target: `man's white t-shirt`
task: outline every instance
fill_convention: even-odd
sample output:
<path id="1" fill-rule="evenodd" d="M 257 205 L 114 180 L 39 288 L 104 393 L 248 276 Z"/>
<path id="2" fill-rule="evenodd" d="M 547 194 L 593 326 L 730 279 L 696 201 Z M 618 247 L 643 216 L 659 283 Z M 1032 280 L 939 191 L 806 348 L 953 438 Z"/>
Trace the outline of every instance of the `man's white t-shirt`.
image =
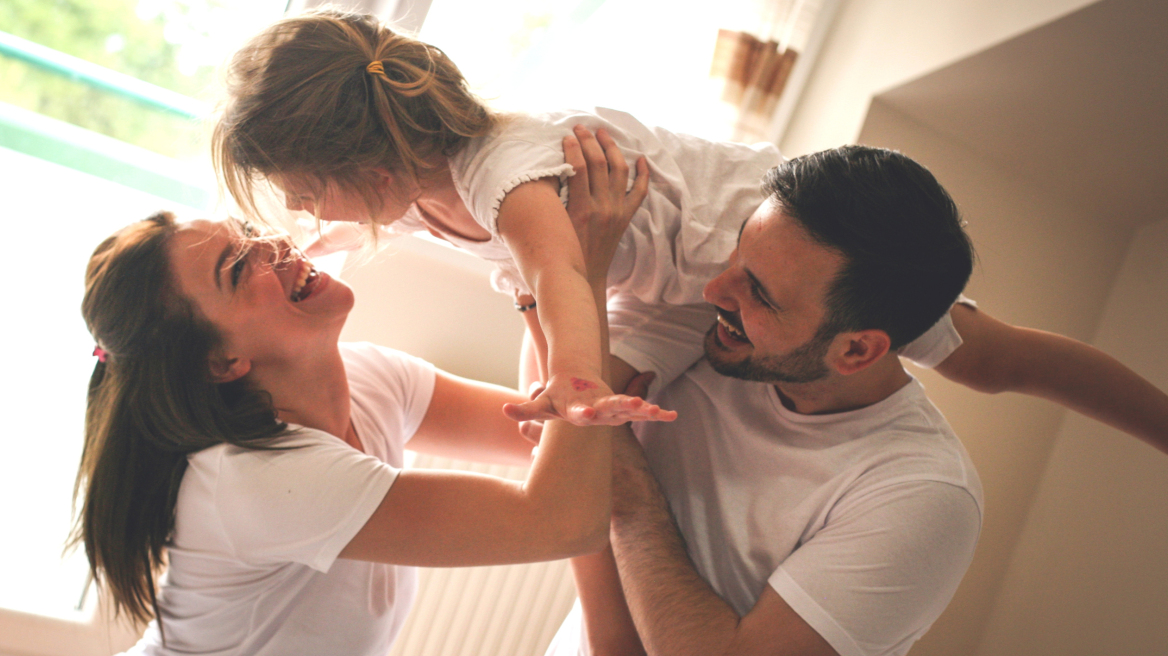
<path id="1" fill-rule="evenodd" d="M 254 450 L 219 444 L 190 455 L 176 506 L 176 529 L 159 598 L 166 643 L 164 648 L 156 621 L 151 623 L 144 638 L 128 653 L 155 656 L 186 654 L 302 656 L 329 654 L 385 656 L 404 621 L 416 591 L 416 571 L 409 567 L 336 559 L 339 553 L 365 524 L 395 480 L 403 464 L 404 445 L 419 427 L 429 406 L 435 383 L 435 368 L 420 359 L 369 344 L 341 344 L 352 400 L 351 417 L 365 452 L 361 453 L 339 438 L 315 429 L 300 428 L 274 442 L 281 450 Z"/>
<path id="2" fill-rule="evenodd" d="M 699 574 L 740 615 L 747 614 L 768 584 L 843 656 L 899 655 L 905 653 L 946 607 L 971 560 L 981 525 L 982 493 L 978 476 L 963 446 L 915 379 L 881 402 L 854 411 L 822 415 L 800 415 L 784 407 L 773 385 L 722 377 L 703 359 L 653 400 L 662 406 L 682 411 L 674 423 L 639 423 L 637 432 Z M 948 317 L 901 353 L 923 364 L 938 364 L 961 343 Z M 563 656 L 584 653 L 578 603 L 557 635 L 548 653 Z"/>

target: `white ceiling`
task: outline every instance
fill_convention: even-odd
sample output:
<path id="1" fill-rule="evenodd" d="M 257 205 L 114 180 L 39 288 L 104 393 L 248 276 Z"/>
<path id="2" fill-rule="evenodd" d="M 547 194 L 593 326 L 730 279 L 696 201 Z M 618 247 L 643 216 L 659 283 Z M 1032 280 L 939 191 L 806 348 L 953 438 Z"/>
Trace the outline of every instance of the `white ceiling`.
<path id="1" fill-rule="evenodd" d="M 1164 0 L 1104 0 L 880 95 L 876 98 L 1003 166 L 1006 170 L 1066 198 L 1097 217 L 1131 226 L 1168 217 L 1168 3 Z"/>

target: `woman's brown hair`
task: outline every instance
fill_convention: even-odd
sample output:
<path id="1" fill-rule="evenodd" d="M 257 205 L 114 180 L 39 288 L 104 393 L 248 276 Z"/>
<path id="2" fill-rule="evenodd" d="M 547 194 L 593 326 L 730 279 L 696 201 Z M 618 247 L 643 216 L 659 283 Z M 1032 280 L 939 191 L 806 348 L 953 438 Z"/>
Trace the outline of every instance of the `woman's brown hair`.
<path id="1" fill-rule="evenodd" d="M 225 74 L 226 96 L 212 138 L 213 160 L 222 183 L 244 211 L 259 219 L 253 187 L 256 182 L 275 174 L 296 176 L 322 189 L 327 182 L 363 195 L 372 214 L 380 205 L 380 198 L 372 189 L 372 169 L 381 168 L 393 173 L 407 189 L 441 164 L 441 158 L 456 154 L 470 139 L 489 133 L 497 119 L 470 91 L 459 69 L 437 48 L 388 29 L 373 16 L 323 9 L 281 20 L 254 37 L 232 57 Z"/>
<path id="2" fill-rule="evenodd" d="M 74 491 L 75 500 L 82 500 L 70 544 L 83 544 L 96 582 L 111 591 L 116 611 L 141 622 L 158 615 L 155 578 L 163 564 L 163 551 L 174 530 L 175 504 L 189 454 L 222 442 L 251 447 L 286 430 L 272 408 L 269 395 L 240 380 L 224 384 L 214 383 L 209 368 L 210 357 L 221 342 L 219 334 L 176 289 L 167 250 L 178 225 L 171 214 L 163 212 L 120 230 L 99 245 L 88 263 L 82 313 L 89 329 L 103 355 L 95 365 L 88 388 L 84 446 Z"/>

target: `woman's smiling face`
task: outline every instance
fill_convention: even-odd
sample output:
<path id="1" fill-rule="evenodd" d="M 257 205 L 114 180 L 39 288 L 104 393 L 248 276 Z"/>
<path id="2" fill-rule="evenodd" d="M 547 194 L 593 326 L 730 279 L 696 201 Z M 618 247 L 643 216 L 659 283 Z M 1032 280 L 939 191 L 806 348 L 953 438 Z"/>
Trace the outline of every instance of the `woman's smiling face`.
<path id="1" fill-rule="evenodd" d="M 353 302 L 353 293 L 346 284 L 314 269 L 311 264 L 286 238 L 273 236 L 241 236 L 241 231 L 221 222 L 199 220 L 182 224 L 169 245 L 171 267 L 179 290 L 222 335 L 224 356 L 230 358 L 244 358 L 253 363 L 290 364 L 307 355 L 335 345 Z"/>

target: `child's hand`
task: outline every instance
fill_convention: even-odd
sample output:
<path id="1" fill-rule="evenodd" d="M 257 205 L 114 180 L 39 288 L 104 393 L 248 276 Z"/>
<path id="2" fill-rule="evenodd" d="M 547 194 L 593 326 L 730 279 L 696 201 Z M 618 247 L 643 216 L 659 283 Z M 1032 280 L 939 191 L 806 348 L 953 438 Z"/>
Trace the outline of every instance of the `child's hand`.
<path id="1" fill-rule="evenodd" d="M 614 394 L 603 382 L 572 376 L 553 376 L 546 387 L 535 392 L 531 401 L 520 404 L 506 404 L 503 409 L 505 415 L 516 421 L 545 420 L 559 418 L 580 426 L 593 425 L 618 425 L 631 421 L 674 421 L 677 412 L 663 410 L 639 397 Z"/>
<path id="2" fill-rule="evenodd" d="M 566 162 L 573 165 L 575 173 L 568 181 L 568 211 L 579 240 L 589 276 L 605 277 L 618 244 L 632 217 L 647 195 L 649 181 L 648 166 L 644 157 L 639 158 L 636 164 L 637 175 L 632 188 L 627 190 L 629 168 L 619 148 L 605 130 L 598 130 L 595 136 L 584 126 L 575 126 L 573 136 L 564 137 L 563 144 Z"/>

